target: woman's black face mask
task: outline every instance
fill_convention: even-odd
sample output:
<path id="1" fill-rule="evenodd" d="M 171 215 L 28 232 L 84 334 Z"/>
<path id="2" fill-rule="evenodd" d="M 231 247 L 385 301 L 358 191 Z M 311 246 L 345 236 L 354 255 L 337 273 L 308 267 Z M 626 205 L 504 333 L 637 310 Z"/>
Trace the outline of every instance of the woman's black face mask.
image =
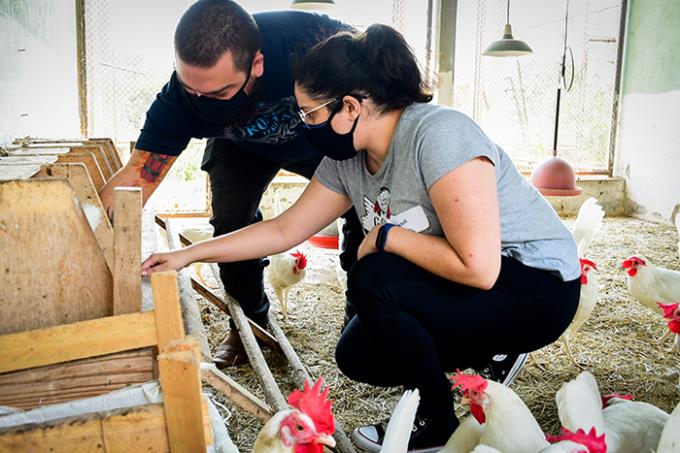
<path id="1" fill-rule="evenodd" d="M 242 126 L 254 116 L 256 109 L 257 96 L 253 93 L 249 95 L 245 93 L 245 88 L 249 81 L 250 77 L 250 71 L 244 83 L 235 95 L 228 100 L 211 98 L 210 97 L 193 95 L 185 92 L 188 101 L 194 112 L 201 120 L 225 126 Z"/>
<path id="2" fill-rule="evenodd" d="M 340 134 L 334 131 L 331 125 L 331 121 L 338 111 L 331 114 L 327 121 L 317 125 L 308 125 L 303 123 L 303 132 L 308 142 L 319 152 L 333 160 L 346 160 L 356 156 L 357 152 L 354 146 L 353 135 L 358 123 L 359 115 L 355 120 L 351 130 L 345 134 Z"/>

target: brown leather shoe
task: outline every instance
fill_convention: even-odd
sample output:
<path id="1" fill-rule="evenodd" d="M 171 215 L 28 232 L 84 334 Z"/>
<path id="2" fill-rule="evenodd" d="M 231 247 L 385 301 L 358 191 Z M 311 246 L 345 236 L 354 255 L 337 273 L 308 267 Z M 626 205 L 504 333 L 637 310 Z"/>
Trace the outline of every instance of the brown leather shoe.
<path id="1" fill-rule="evenodd" d="M 237 366 L 245 364 L 248 360 L 246 353 L 238 332 L 234 329 L 229 331 L 227 336 L 217 348 L 213 356 L 214 361 L 216 366 L 221 369 Z"/>

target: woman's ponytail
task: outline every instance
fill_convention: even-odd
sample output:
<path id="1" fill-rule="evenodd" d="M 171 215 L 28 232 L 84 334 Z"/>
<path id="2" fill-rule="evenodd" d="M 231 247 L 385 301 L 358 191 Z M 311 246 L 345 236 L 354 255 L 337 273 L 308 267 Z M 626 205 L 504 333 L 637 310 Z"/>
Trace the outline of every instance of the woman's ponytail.
<path id="1" fill-rule="evenodd" d="M 341 97 L 352 93 L 370 96 L 379 110 L 386 112 L 405 107 L 416 102 L 428 102 L 433 98 L 427 84 L 423 79 L 416 57 L 402 35 L 394 29 L 386 25 L 373 24 L 363 33 L 341 32 L 315 45 L 295 67 L 295 80 L 312 98 L 327 99 Z"/>

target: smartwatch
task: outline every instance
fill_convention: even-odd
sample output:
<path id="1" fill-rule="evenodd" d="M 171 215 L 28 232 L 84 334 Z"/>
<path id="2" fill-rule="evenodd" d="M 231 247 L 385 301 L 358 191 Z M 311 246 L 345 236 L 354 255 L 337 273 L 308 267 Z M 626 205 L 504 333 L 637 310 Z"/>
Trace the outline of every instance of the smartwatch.
<path id="1" fill-rule="evenodd" d="M 376 237 L 375 246 L 379 252 L 384 252 L 388 233 L 391 228 L 397 226 L 389 223 L 384 223 L 379 229 L 378 233 Z"/>

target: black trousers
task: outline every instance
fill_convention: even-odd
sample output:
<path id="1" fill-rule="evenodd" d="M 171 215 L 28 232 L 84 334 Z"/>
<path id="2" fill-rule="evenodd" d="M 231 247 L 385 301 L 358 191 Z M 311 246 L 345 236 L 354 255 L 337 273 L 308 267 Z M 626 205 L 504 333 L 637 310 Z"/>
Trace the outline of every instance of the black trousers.
<path id="1" fill-rule="evenodd" d="M 322 159 L 322 154 L 300 162 L 281 163 L 251 154 L 239 148 L 232 141 L 216 139 L 208 141 L 206 152 L 211 158 L 201 166 L 208 173 L 210 180 L 212 200 L 212 217 L 210 221 L 215 230 L 215 236 L 231 232 L 262 220 L 262 214 L 258 208 L 263 194 L 277 173 L 282 168 L 310 179 Z M 219 263 L 220 275 L 226 289 L 240 304 L 247 316 L 260 325 L 266 326 L 268 317 L 269 301 L 264 291 L 263 280 L 263 259 L 252 260 L 230 263 Z M 356 261 L 357 250 L 363 238 L 363 234 L 360 223 L 355 211 L 351 209 L 342 216 L 346 220 L 344 229 L 345 239 L 340 257 L 342 268 L 348 271 Z"/>
<path id="2" fill-rule="evenodd" d="M 528 267 L 511 258 L 503 257 L 499 279 L 491 290 L 482 290 L 455 283 L 436 276 L 396 255 L 385 253 L 374 253 L 359 260 L 348 275 L 348 292 L 357 313 L 343 333 L 336 347 L 336 362 L 341 371 L 351 379 L 377 386 L 403 386 L 407 389 L 419 388 L 421 398 L 419 414 L 432 417 L 453 417 L 453 398 L 445 372 L 468 368 L 482 369 L 495 354 L 529 352 L 540 348 L 558 339 L 574 317 L 580 298 L 580 279 L 564 282 L 548 272 Z"/>

